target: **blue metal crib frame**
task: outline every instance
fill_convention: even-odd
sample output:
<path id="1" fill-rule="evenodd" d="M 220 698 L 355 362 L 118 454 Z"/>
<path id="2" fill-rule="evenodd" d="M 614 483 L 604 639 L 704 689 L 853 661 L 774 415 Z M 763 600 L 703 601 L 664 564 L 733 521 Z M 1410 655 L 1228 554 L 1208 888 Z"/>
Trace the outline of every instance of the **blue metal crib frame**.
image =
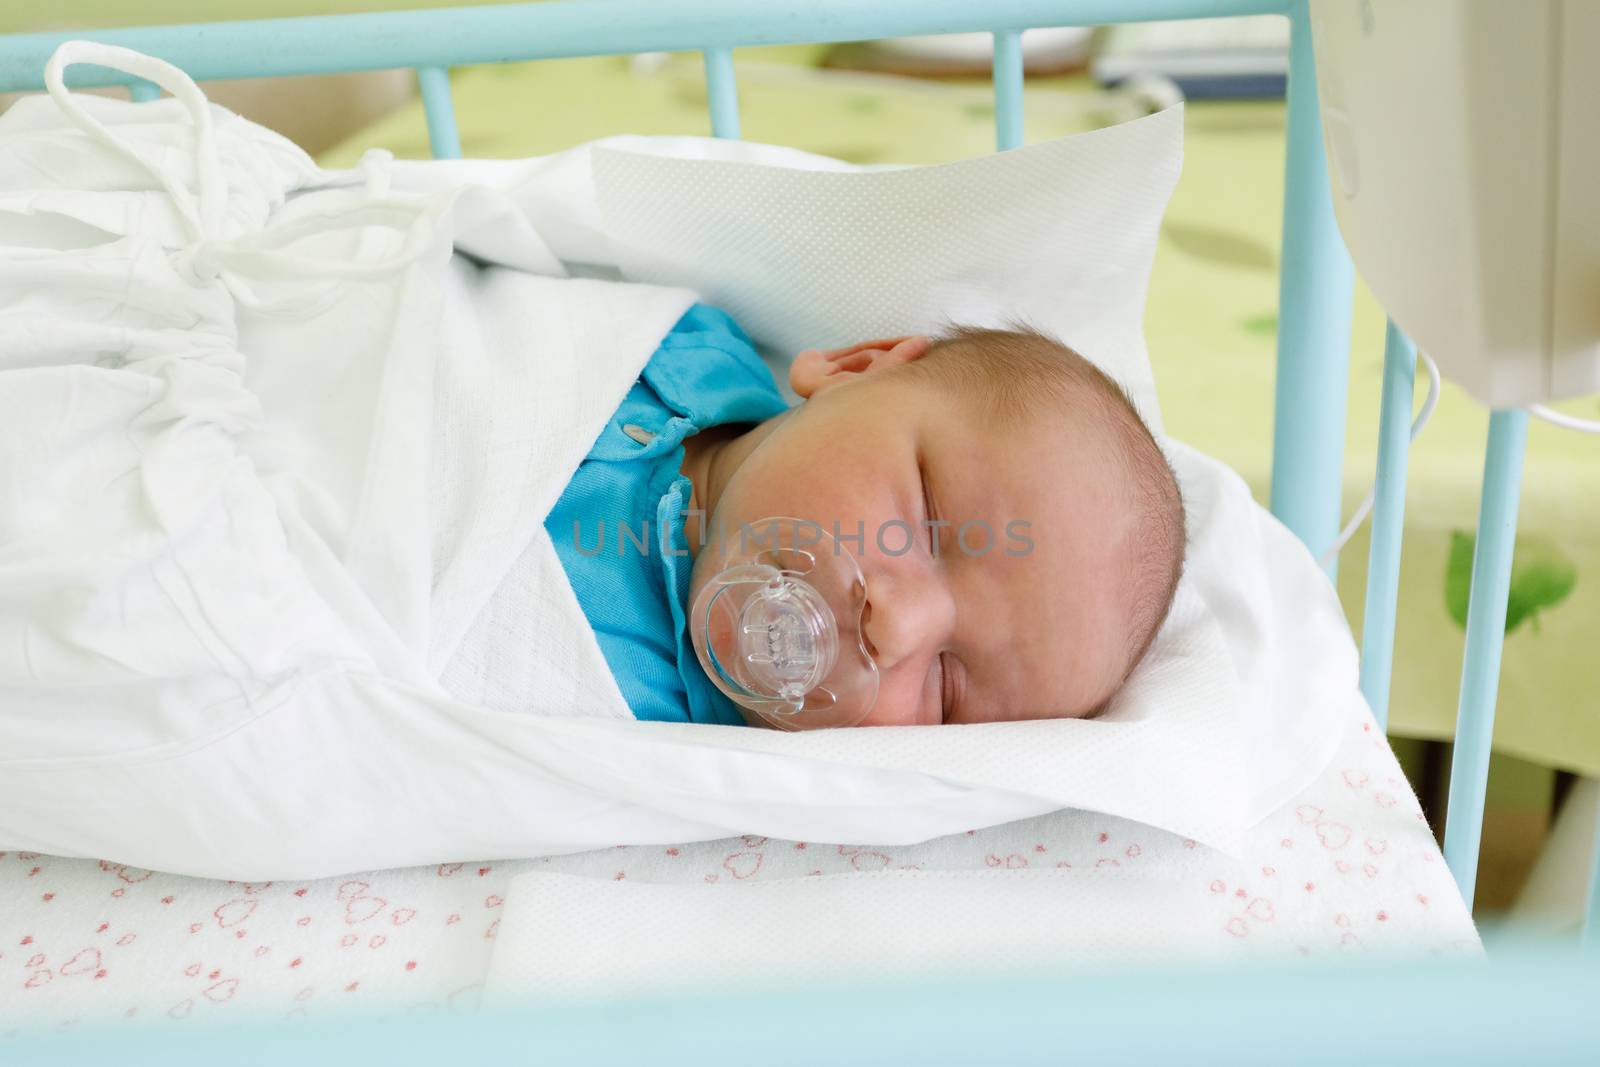
<path id="1" fill-rule="evenodd" d="M 87 37 L 161 56 L 200 80 L 412 67 L 418 72 L 434 156 L 459 157 L 460 146 L 450 94 L 449 68 L 468 64 L 649 51 L 700 51 L 704 57 L 712 130 L 719 138 L 740 136 L 732 52 L 735 47 L 981 31 L 994 33 L 997 149 L 1022 144 L 1023 71 L 1021 35 L 1024 28 L 1247 14 L 1278 14 L 1290 19 L 1291 37 L 1271 508 L 1319 556 L 1336 537 L 1340 516 L 1353 272 L 1333 215 L 1320 126 L 1307 0 L 763 0 L 592 0 L 571 2 L 235 22 L 0 38 L 0 91 L 40 89 L 47 56 L 65 39 Z M 1514 537 L 1527 415 L 1518 409 L 1490 414 L 1444 850 L 1446 859 L 1469 906 L 1473 897 Z M 1361 686 L 1379 720 L 1386 723 L 1416 350 L 1393 323 L 1387 333 L 1376 495 L 1362 645 Z M 156 87 L 101 68 L 79 66 L 67 73 L 71 86 L 127 84 L 134 99 L 152 99 Z M 1587 938 L 1600 931 L 1600 896 L 1591 888 Z"/>

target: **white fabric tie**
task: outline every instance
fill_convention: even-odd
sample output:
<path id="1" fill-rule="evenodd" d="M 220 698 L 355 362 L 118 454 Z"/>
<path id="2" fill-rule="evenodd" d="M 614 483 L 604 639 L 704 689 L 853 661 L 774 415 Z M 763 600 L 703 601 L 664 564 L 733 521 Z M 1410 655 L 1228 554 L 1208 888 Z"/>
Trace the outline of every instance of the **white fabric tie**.
<path id="1" fill-rule="evenodd" d="M 195 286 L 221 281 L 241 304 L 260 310 L 264 305 L 243 280 L 288 281 L 315 279 L 354 281 L 382 280 L 403 271 L 425 252 L 436 207 L 424 199 L 405 200 L 388 197 L 390 152 L 369 152 L 361 161 L 369 199 L 347 207 L 309 214 L 231 238 L 223 233 L 229 186 L 218 155 L 211 106 L 193 79 L 171 63 L 121 47 L 86 41 L 70 41 L 59 46 L 44 69 L 48 95 L 85 134 L 146 170 L 169 196 L 188 233 L 191 242 L 177 253 L 173 267 Z M 194 192 L 88 113 L 64 84 L 65 69 L 79 62 L 119 70 L 154 83 L 176 98 L 189 114 L 193 127 Z M 368 227 L 390 228 L 404 236 L 400 252 L 365 263 L 337 262 L 324 257 L 295 256 L 283 249 L 304 238 L 336 231 Z"/>

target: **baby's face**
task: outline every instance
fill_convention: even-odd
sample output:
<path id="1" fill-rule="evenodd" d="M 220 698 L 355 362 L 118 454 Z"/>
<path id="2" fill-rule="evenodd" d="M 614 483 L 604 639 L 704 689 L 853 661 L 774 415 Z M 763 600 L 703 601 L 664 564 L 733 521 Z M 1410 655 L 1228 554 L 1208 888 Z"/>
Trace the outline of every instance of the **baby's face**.
<path id="1" fill-rule="evenodd" d="M 1077 717 L 1091 712 L 1114 691 L 1127 670 L 1131 609 L 1123 581 L 1136 524 L 1125 494 L 1117 491 L 1098 429 L 1037 419 L 1016 427 L 982 426 L 943 390 L 921 379 L 869 374 L 818 393 L 779 420 L 731 476 L 710 517 L 714 528 L 729 531 L 768 516 L 792 516 L 845 532 L 845 546 L 861 565 L 866 587 L 865 637 L 880 671 L 879 696 L 863 725 L 915 725 Z M 703 553 L 692 575 L 691 600 L 712 574 Z M 908 551 L 906 525 L 915 533 Z"/>

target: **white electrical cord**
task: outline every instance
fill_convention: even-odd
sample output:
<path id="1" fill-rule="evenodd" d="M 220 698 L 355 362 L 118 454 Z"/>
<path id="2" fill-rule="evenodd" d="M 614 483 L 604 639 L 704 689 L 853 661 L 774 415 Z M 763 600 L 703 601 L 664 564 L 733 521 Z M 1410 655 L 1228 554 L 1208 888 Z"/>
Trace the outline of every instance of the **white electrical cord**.
<path id="1" fill-rule="evenodd" d="M 1437 365 L 1427 354 L 1419 350 L 1417 354 L 1426 367 L 1429 378 L 1429 391 L 1421 409 L 1412 424 L 1409 437 L 1414 441 L 1431 416 L 1437 403 L 1441 383 Z M 1589 434 L 1600 434 L 1600 421 L 1589 420 L 1565 414 L 1535 403 L 1525 408 L 1531 415 L 1562 428 Z M 1375 503 L 1375 487 L 1367 495 L 1350 520 L 1341 531 L 1334 543 L 1319 560 L 1319 565 L 1326 567 L 1350 540 L 1370 513 Z"/>
<path id="2" fill-rule="evenodd" d="M 1427 395 L 1420 410 L 1411 425 L 1409 440 L 1414 442 L 1431 417 L 1437 404 L 1441 386 L 1441 380 L 1437 365 L 1431 357 L 1419 350 L 1416 355 L 1423 363 L 1429 376 L 1429 386 Z M 1374 507 L 1376 486 L 1368 493 L 1352 517 L 1340 532 L 1334 543 L 1318 561 L 1320 566 L 1325 567 L 1331 563 L 1360 527 Z"/>
<path id="3" fill-rule="evenodd" d="M 1543 406 L 1535 404 L 1527 407 L 1529 413 L 1554 425 L 1567 429 L 1590 434 L 1600 434 L 1600 422 L 1588 420 L 1565 414 Z"/>

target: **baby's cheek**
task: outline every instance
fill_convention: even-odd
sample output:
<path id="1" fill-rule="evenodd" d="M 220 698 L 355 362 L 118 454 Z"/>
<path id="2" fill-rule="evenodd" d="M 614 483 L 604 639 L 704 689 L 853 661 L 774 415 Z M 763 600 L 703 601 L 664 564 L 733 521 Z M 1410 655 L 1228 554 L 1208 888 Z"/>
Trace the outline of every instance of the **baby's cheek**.
<path id="1" fill-rule="evenodd" d="M 900 678 L 880 679 L 880 689 L 877 700 L 861 726 L 902 726 L 923 725 L 938 722 L 937 717 L 929 721 L 923 709 L 934 705 L 928 705 L 920 686 L 906 683 L 906 679 Z"/>
<path id="2" fill-rule="evenodd" d="M 826 516 L 817 514 L 819 498 L 826 495 L 814 489 L 807 474 L 780 465 L 749 471 L 740 471 L 718 510 L 724 522 L 735 526 L 774 516 L 787 516 L 818 521 L 827 527 Z"/>
<path id="3" fill-rule="evenodd" d="M 879 703 L 858 726 L 865 727 L 898 726 L 919 725 L 918 720 L 913 716 L 908 716 L 903 709 L 886 709 Z"/>

